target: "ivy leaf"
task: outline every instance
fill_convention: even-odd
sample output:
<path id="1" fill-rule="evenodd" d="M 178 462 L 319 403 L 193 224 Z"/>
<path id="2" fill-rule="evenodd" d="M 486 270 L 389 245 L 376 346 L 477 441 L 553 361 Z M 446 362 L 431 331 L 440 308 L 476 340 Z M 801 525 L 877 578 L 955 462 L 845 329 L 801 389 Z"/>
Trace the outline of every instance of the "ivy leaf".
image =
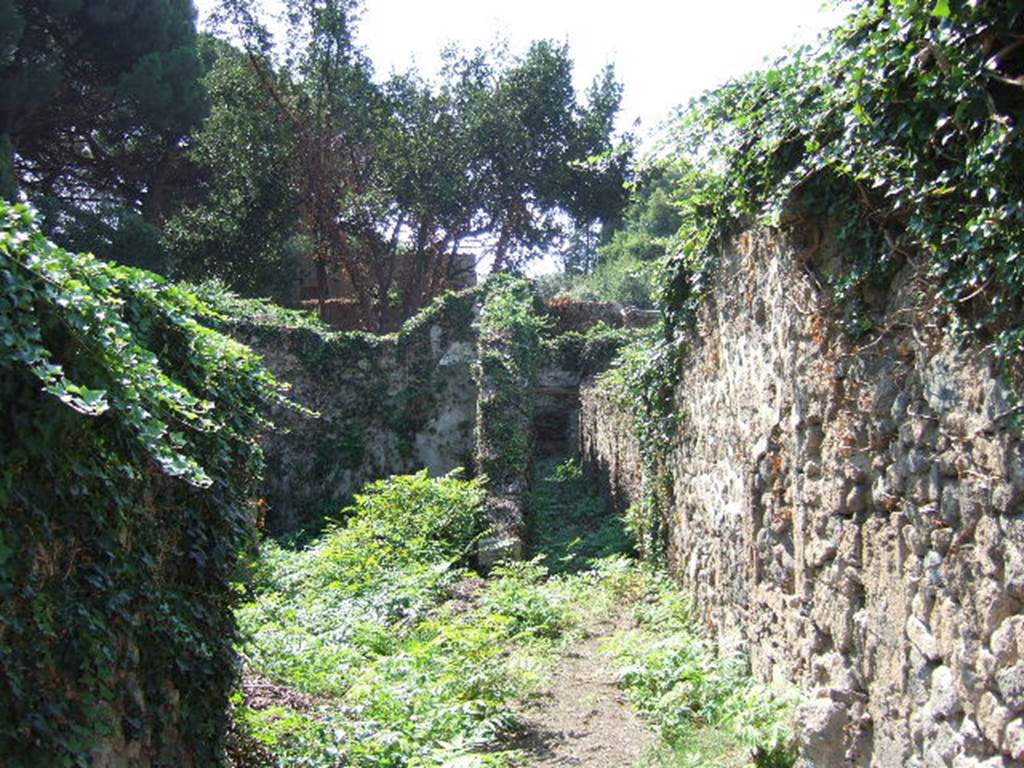
<path id="1" fill-rule="evenodd" d="M 932 16 L 944 19 L 948 19 L 951 14 L 950 8 L 948 0 L 937 0 L 931 14 Z"/>

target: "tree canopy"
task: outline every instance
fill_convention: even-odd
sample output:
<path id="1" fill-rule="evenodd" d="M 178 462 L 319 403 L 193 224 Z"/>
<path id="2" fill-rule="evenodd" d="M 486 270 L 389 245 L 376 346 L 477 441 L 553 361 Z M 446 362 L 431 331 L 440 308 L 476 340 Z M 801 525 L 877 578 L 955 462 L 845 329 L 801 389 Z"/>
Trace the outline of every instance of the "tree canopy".
<path id="1" fill-rule="evenodd" d="M 574 89 L 572 57 L 566 45 L 540 40 L 519 54 L 500 45 L 487 50 L 445 52 L 442 72 L 430 80 L 414 70 L 379 79 L 357 42 L 358 0 L 288 0 L 283 4 L 285 32 L 276 39 L 259 3 L 223 0 L 218 17 L 220 38 L 197 34 L 192 0 L 44 0 L 0 0 L 0 193 L 11 199 L 21 189 L 40 210 L 51 233 L 69 247 L 193 280 L 216 276 L 243 292 L 293 297 L 298 262 L 311 261 L 321 302 L 336 282 L 358 302 L 366 327 L 389 330 L 451 285 L 472 281 L 477 262 L 487 257 L 495 271 L 518 270 L 535 255 L 554 249 L 569 235 L 618 217 L 626 198 L 624 186 L 630 155 L 613 130 L 622 90 L 609 66 L 583 95 Z"/>
<path id="2" fill-rule="evenodd" d="M 45 216 L 49 228 L 66 246 L 149 268 L 167 269 L 168 264 L 160 233 L 160 225 L 191 191 L 190 169 L 183 151 L 191 132 L 201 121 L 207 109 L 206 94 L 200 83 L 201 65 L 196 45 L 195 12 L 191 0 L 0 0 L 0 196 L 13 200 L 20 187 Z"/>
<path id="3" fill-rule="evenodd" d="M 81 204 L 124 199 L 150 222 L 159 222 L 166 210 L 168 189 L 174 182 L 177 144 L 202 120 L 207 102 L 199 81 L 201 70 L 196 44 L 195 13 L 191 0 L 46 0 L 39 2 L 0 0 L 0 133 L 4 138 L 8 178 L 3 183 L 10 190 L 12 169 L 24 189 L 35 195 L 52 195 L 64 201 Z"/>
<path id="4" fill-rule="evenodd" d="M 210 116 L 196 136 L 192 158 L 204 173 L 209 194 L 172 221 L 169 231 L 182 266 L 221 276 L 241 289 L 254 271 L 243 267 L 261 252 L 272 262 L 293 245 L 312 255 L 321 301 L 327 297 L 328 278 L 340 277 L 351 289 L 371 327 L 388 330 L 475 267 L 475 261 L 488 252 L 496 270 L 513 269 L 564 234 L 573 222 L 586 224 L 616 216 L 623 203 L 628 152 L 614 153 L 613 123 L 622 91 L 610 68 L 600 75 L 582 102 L 572 86 L 573 64 L 566 46 L 540 41 L 520 56 L 503 49 L 448 52 L 437 82 L 408 71 L 380 82 L 354 39 L 358 2 L 291 0 L 286 4 L 287 33 L 277 42 L 253 4 L 229 0 L 222 5 L 223 30 L 240 42 L 241 51 L 220 50 L 205 81 L 214 100 Z M 253 241 L 266 231 L 266 249 Z M 274 222 L 274 234 L 256 222 Z"/>

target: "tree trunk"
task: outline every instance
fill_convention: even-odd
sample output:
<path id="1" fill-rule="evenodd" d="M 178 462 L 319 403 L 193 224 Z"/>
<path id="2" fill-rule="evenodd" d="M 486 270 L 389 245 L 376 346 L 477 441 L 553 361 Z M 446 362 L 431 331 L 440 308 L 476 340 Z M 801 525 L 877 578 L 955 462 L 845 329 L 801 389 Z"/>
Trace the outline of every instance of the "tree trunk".
<path id="1" fill-rule="evenodd" d="M 326 301 L 328 297 L 328 286 L 327 273 L 325 261 L 322 255 L 318 255 L 315 259 L 315 267 L 317 287 L 318 313 L 320 319 L 325 322 L 327 321 L 326 314 Z"/>
<path id="2" fill-rule="evenodd" d="M 164 154 L 147 181 L 147 190 L 142 205 L 142 217 L 145 222 L 156 227 L 162 226 L 166 215 L 166 191 L 171 162 L 168 152 Z"/>
<path id="3" fill-rule="evenodd" d="M 13 142 L 7 134 L 0 134 L 0 198 L 13 202 L 17 199 L 18 185 L 14 169 L 14 149 Z"/>

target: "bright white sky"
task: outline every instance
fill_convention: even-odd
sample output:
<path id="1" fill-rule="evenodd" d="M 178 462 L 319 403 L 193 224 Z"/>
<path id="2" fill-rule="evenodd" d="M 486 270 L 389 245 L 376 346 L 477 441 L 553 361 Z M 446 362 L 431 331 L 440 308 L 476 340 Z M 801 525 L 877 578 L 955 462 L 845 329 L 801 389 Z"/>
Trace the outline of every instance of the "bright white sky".
<path id="1" fill-rule="evenodd" d="M 641 135 L 653 129 L 676 107 L 708 88 L 757 67 L 766 58 L 774 58 L 788 46 L 812 41 L 818 32 L 836 22 L 842 15 L 834 9 L 822 9 L 823 0 L 366 0 L 358 37 L 381 77 L 415 63 L 426 76 L 434 73 L 438 65 L 438 52 L 450 42 L 465 48 L 486 47 L 501 37 L 508 40 L 514 52 L 523 51 L 533 39 L 547 38 L 567 42 L 576 63 L 577 88 L 585 88 L 605 64 L 613 63 L 625 90 L 619 128 L 630 129 L 636 119 L 641 120 Z M 203 20 L 217 0 L 195 0 Z"/>

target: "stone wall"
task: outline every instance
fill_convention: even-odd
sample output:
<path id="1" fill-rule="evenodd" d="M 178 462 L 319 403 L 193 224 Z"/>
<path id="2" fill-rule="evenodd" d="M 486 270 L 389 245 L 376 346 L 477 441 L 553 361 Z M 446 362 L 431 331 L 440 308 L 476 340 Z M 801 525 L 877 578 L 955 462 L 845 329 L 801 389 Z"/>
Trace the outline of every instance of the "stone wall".
<path id="1" fill-rule="evenodd" d="M 327 517 L 336 515 L 362 485 L 374 479 L 426 469 L 440 475 L 459 467 L 472 468 L 477 390 L 470 368 L 476 357 L 476 291 L 451 294 L 408 323 L 400 332 L 387 336 L 283 327 L 278 320 L 261 324 L 250 321 L 234 323 L 231 332 L 264 356 L 267 365 L 279 378 L 292 384 L 293 399 L 319 414 L 318 418 L 285 413 L 278 419 L 286 429 L 266 435 L 267 472 L 263 490 L 268 510 L 268 528 L 275 534 L 318 523 Z"/>
<path id="2" fill-rule="evenodd" d="M 600 486 L 615 508 L 621 511 L 641 502 L 644 494 L 644 468 L 640 453 L 639 444 L 634 435 L 633 417 L 621 407 L 612 396 L 591 381 L 584 384 L 580 392 L 580 417 L 579 440 L 581 460 L 590 475 Z"/>
<path id="3" fill-rule="evenodd" d="M 763 679 L 794 682 L 810 693 L 798 716 L 802 766 L 1006 768 L 1024 766 L 1024 464 L 1021 439 L 1010 428 L 1011 407 L 986 351 L 958 346 L 930 315 L 931 289 L 908 267 L 885 289 L 866 297 L 873 308 L 874 331 L 857 342 L 839 330 L 819 284 L 837 259 L 827 248 L 804 251 L 774 234 L 754 230 L 737 239 L 722 258 L 715 291 L 702 312 L 676 396 L 684 420 L 670 459 L 674 501 L 668 515 L 670 565 L 723 645 L 748 647 L 754 673 Z M 600 392 L 583 393 L 583 447 L 590 464 L 609 473 L 611 488 L 623 501 L 636 500 L 641 469 L 628 422 Z"/>

